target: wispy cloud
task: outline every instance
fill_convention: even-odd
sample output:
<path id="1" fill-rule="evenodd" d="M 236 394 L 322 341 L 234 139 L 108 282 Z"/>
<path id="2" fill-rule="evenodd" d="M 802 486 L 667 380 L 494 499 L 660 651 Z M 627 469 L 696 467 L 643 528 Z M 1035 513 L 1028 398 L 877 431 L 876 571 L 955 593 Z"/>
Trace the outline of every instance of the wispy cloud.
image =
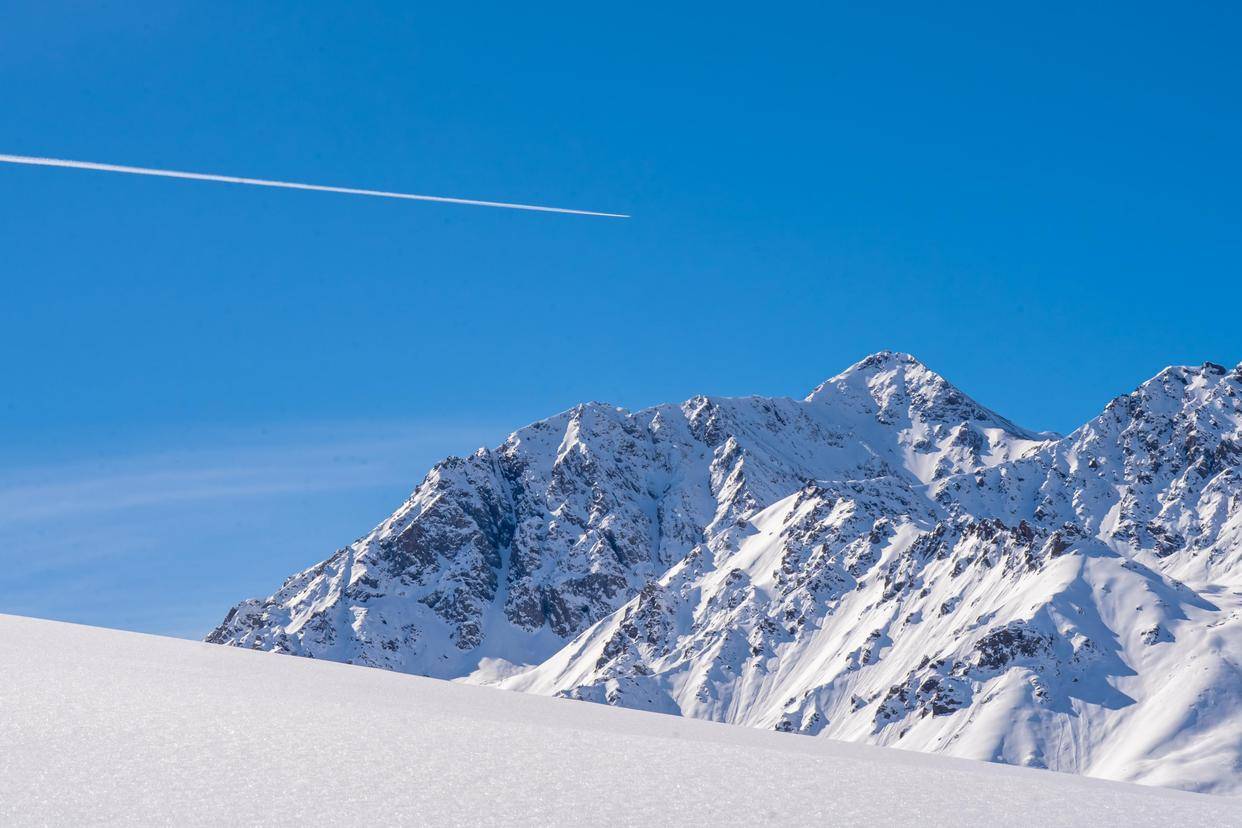
<path id="1" fill-rule="evenodd" d="M 471 439 L 489 432 L 485 429 L 433 426 L 350 425 L 333 429 L 297 428 L 284 430 L 261 442 L 224 437 L 213 445 L 177 446 L 154 452 L 12 470 L 0 476 L 0 527 L 73 516 L 138 509 L 180 502 L 254 498 L 269 495 L 335 491 L 405 480 L 412 488 L 422 473 L 410 464 L 439 457 L 447 446 L 470 445 Z"/>
<path id="2" fill-rule="evenodd" d="M 0 472 L 0 585 L 0 611 L 174 634 L 203 634 L 235 600 L 271 591 L 285 575 L 311 564 L 370 528 L 415 487 L 432 463 L 450 453 L 460 454 L 499 440 L 502 430 L 481 425 L 351 423 L 269 429 L 265 435 L 220 432 L 165 440 L 142 451 L 111 454 L 100 459 L 29 465 Z"/>

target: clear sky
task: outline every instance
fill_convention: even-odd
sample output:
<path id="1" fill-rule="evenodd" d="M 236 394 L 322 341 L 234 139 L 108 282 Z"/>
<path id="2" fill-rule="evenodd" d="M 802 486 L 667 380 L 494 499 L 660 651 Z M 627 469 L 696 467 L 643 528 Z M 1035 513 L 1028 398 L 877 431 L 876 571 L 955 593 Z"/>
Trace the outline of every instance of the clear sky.
<path id="1" fill-rule="evenodd" d="M 0 165 L 0 610 L 182 635 L 203 635 L 236 599 L 268 593 L 285 577 L 360 535 L 401 501 L 437 457 L 497 442 L 512 428 L 591 398 L 634 408 L 702 393 L 797 395 L 875 349 L 909 350 L 986 405 L 1031 428 L 1067 431 L 1167 364 L 1242 360 L 1242 104 L 1242 17 L 1236 4 L 1059 4 L 1001 9 L 992 4 L 807 4 L 803 6 L 373 3 L 50 2 L 11 5 L 0 20 L 0 152 L 632 213 L 632 220 L 596 219 Z"/>

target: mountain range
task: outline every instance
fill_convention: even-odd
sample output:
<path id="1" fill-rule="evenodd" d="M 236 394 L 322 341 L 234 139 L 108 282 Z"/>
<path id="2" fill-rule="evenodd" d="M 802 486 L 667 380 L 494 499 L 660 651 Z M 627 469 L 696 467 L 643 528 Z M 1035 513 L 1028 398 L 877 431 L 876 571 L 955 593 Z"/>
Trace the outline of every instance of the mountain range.
<path id="1" fill-rule="evenodd" d="M 400 508 L 371 532 L 287 581 L 268 598 L 238 603 L 207 641 L 777 730 L 1222 794 L 1242 794 L 1242 366 L 1169 367 L 1068 435 L 1026 430 L 977 403 L 910 355 L 881 351 L 827 380 L 803 399 L 701 397 L 633 412 L 597 402 L 585 404 L 513 432 L 501 446 L 438 462 Z"/>

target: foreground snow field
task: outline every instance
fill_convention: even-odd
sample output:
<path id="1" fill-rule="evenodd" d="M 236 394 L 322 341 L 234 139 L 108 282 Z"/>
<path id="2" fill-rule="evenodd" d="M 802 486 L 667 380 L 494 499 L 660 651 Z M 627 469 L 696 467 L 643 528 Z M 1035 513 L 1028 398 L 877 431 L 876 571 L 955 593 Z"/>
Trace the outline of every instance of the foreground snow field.
<path id="1" fill-rule="evenodd" d="M 1242 825 L 1242 804 L 1235 800 L 772 732 L 459 684 L 385 671 L 151 636 L 0 615 L 0 824 L 306 823 L 578 823 L 583 821 L 746 824 L 820 820 L 833 824 Z"/>

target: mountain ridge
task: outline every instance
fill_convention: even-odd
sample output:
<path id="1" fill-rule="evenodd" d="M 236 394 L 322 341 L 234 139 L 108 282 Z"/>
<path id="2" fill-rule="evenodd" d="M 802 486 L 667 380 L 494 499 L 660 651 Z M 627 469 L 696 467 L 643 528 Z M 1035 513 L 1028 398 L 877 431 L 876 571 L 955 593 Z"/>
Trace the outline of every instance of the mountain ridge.
<path id="1" fill-rule="evenodd" d="M 267 600 L 241 602 L 206 640 L 742 724 L 1216 792 L 1238 792 L 1242 755 L 1242 498 L 1242 366 L 1169 367 L 1065 437 L 1027 430 L 982 406 L 910 355 L 882 350 L 828 379 L 804 398 L 700 397 L 632 412 L 602 403 L 582 404 L 513 432 L 502 445 L 438 463 L 404 504 L 367 536 L 290 579 Z M 1213 746 L 1196 757 L 1189 743 Z"/>

